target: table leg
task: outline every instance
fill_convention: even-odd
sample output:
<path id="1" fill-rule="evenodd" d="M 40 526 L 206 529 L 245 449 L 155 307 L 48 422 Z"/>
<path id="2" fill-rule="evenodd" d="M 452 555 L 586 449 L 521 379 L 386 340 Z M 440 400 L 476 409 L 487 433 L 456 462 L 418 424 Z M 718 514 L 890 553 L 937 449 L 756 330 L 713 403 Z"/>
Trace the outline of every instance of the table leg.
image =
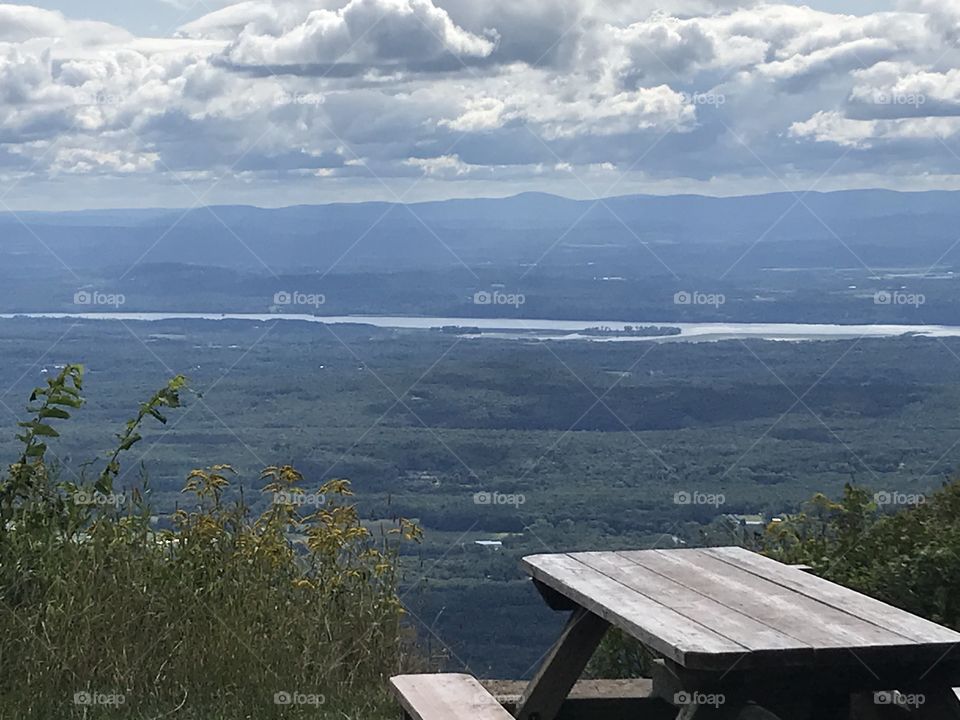
<path id="1" fill-rule="evenodd" d="M 809 689 L 799 694 L 792 694 L 786 691 L 774 694 L 758 694 L 752 699 L 780 720 L 848 720 L 851 716 L 851 695 L 847 692 L 818 693 Z"/>
<path id="2" fill-rule="evenodd" d="M 913 720 L 960 720 L 960 701 L 951 688 L 922 689 L 915 692 L 899 691 L 864 693 L 855 695 L 851 717 L 855 720 L 894 720 L 906 718 Z"/>
<path id="3" fill-rule="evenodd" d="M 960 720 L 960 701 L 952 688 L 940 688 L 917 694 L 913 697 L 922 698 L 922 703 L 918 704 L 915 712 L 910 716 L 923 720 Z M 908 700 L 912 697 L 908 693 Z"/>
<path id="4" fill-rule="evenodd" d="M 687 705 L 681 708 L 676 720 L 756 720 L 765 719 L 771 716 L 758 708 L 752 708 L 742 704 L 726 704 L 722 705 Z M 751 714 L 753 710 L 758 710 L 762 714 Z"/>
<path id="5" fill-rule="evenodd" d="M 561 706 L 585 668 L 609 627 L 609 623 L 583 608 L 578 608 L 572 615 L 561 636 L 551 649 L 537 674 L 527 687 L 517 706 L 516 719 L 521 720 L 555 720 Z"/>

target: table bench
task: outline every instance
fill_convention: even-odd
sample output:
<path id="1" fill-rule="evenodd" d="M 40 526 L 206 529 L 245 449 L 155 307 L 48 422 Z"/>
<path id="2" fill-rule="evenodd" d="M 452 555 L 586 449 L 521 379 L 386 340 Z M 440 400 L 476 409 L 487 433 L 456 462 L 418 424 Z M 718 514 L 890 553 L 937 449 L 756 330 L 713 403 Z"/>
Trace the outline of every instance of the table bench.
<path id="1" fill-rule="evenodd" d="M 401 703 L 408 718 L 415 720 L 513 720 L 513 716 L 472 676 L 461 674 L 430 674 L 426 675 L 405 675 L 391 678 L 390 684 Z"/>
<path id="2" fill-rule="evenodd" d="M 462 674 L 425 674 L 400 676 L 391 679 L 391 687 L 403 706 L 405 716 L 412 720 L 511 720 L 527 683 L 520 681 L 496 681 L 484 680 L 482 684 L 471 676 Z M 561 708 L 556 720 L 638 720 L 674 720 L 676 713 L 668 703 L 650 696 L 650 680 L 588 680 L 577 683 Z"/>
<path id="3" fill-rule="evenodd" d="M 806 572 L 740 548 L 546 554 L 523 558 L 522 565 L 551 609 L 571 612 L 566 627 L 509 713 L 471 676 L 406 676 L 392 681 L 409 717 L 415 720 L 544 720 L 675 717 L 682 720 L 764 718 L 787 720 L 883 720 L 902 716 L 920 720 L 960 720 L 960 702 L 951 688 L 960 685 L 960 633 L 941 626 Z M 567 698 L 609 627 L 613 626 L 638 640 L 656 659 L 651 668 L 653 698 L 632 698 L 604 707 L 617 707 L 616 713 L 600 712 L 600 705 L 574 707 Z"/>

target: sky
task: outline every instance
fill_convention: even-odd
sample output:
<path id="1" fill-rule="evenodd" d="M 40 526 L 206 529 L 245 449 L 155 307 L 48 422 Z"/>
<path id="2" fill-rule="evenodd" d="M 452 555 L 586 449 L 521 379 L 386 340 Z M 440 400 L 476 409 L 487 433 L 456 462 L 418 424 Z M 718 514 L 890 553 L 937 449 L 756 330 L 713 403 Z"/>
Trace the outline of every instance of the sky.
<path id="1" fill-rule="evenodd" d="M 45 2 L 31 2 L 21 0 L 13 4 L 36 6 L 60 12 L 77 19 L 96 20 L 120 26 L 137 35 L 166 36 L 182 24 L 195 20 L 230 3 L 216 0 L 137 0 L 133 2 L 118 2 L 114 0 L 85 0 L 81 3 L 76 0 L 49 0 Z M 857 14 L 861 15 L 884 10 L 895 10 L 896 0 L 816 0 L 812 2 L 792 2 L 787 4 L 800 5 L 831 12 Z"/>
<path id="2" fill-rule="evenodd" d="M 0 210 L 49 210 L 118 207 L 186 207 L 204 204 L 284 205 L 378 199 L 403 202 L 541 191 L 586 198 L 634 193 L 699 193 L 711 195 L 881 187 L 905 190 L 960 189 L 960 0 L 844 0 L 797 3 L 736 0 L 214 0 L 51 1 L 0 5 Z"/>

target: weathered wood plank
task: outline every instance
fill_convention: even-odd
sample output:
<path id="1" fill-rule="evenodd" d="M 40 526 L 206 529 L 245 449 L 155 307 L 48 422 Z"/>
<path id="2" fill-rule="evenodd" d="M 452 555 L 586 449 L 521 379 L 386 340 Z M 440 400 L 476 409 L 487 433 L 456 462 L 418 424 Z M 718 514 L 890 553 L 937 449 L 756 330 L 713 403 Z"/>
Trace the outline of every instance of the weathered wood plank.
<path id="1" fill-rule="evenodd" d="M 390 679 L 390 685 L 408 716 L 414 720 L 515 720 L 473 676 L 461 674 L 435 674 L 431 675 L 411 675 L 397 676 Z"/>
<path id="2" fill-rule="evenodd" d="M 517 720 L 555 720 L 560 708 L 583 671 L 609 627 L 609 622 L 585 609 L 581 608 L 573 613 L 563 633 L 546 657 L 537 673 L 521 696 L 516 714 Z"/>
<path id="3" fill-rule="evenodd" d="M 692 621 L 708 627 L 751 651 L 766 652 L 778 652 L 784 650 L 795 650 L 813 660 L 813 650 L 811 645 L 780 630 L 758 621 L 749 615 L 730 608 L 721 597 L 695 590 L 695 584 L 685 583 L 670 575 L 683 575 L 683 573 L 670 572 L 673 568 L 667 566 L 667 572 L 662 572 L 653 567 L 645 566 L 630 553 L 605 553 L 585 552 L 570 555 L 585 564 L 656 602 L 669 607 Z"/>
<path id="4" fill-rule="evenodd" d="M 605 699 L 609 698 L 626 699 L 645 699 L 651 697 L 652 689 L 652 680 L 645 678 L 634 678 L 630 679 L 581 679 L 577 681 L 568 696 L 568 700 L 577 699 Z M 529 686 L 529 681 L 519 680 L 485 679 L 481 678 L 480 683 L 504 706 L 516 705 L 524 691 Z"/>
<path id="5" fill-rule="evenodd" d="M 912 644 L 912 640 L 891 630 L 883 628 L 750 572 L 734 566 L 699 550 L 678 552 L 647 551 L 618 553 L 623 557 L 647 569 L 661 574 L 679 583 L 691 593 L 699 593 L 712 598 L 730 612 L 755 618 L 758 623 L 791 637 L 808 647 L 840 649 L 866 647 L 883 647 Z M 730 636 L 745 646 L 754 646 L 766 638 Z"/>
<path id="6" fill-rule="evenodd" d="M 551 587 L 574 600 L 580 605 L 632 635 L 656 652 L 683 665 L 694 663 L 707 669 L 725 669 L 738 659 L 749 653 L 747 648 L 653 600 L 633 591 L 621 583 L 600 573 L 569 555 L 563 554 L 529 556 L 523 559 L 522 565 L 535 579 Z"/>
<path id="7" fill-rule="evenodd" d="M 932 622 L 809 573 L 796 570 L 771 559 L 741 548 L 709 548 L 702 552 L 716 557 L 730 564 L 758 575 L 778 584 L 882 627 L 895 629 L 898 634 L 904 635 L 919 643 L 937 643 L 949 645 L 960 643 L 960 633 Z"/>
<path id="8" fill-rule="evenodd" d="M 678 711 L 671 705 L 659 699 L 651 697 L 651 681 L 647 679 L 588 679 L 577 682 L 560 708 L 556 720 L 643 720 L 675 720 Z M 518 701 L 529 682 L 509 680 L 482 680 L 481 684 L 512 714 L 516 711 Z"/>

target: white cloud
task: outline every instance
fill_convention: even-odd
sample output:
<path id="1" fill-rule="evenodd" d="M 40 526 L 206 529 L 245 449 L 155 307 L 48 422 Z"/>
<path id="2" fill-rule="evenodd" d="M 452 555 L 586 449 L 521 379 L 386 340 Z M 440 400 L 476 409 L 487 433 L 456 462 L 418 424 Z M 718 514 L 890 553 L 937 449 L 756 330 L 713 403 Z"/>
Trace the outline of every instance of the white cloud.
<path id="1" fill-rule="evenodd" d="M 0 4 L 0 43 L 26 43 L 46 38 L 74 46 L 86 44 L 100 44 L 113 41 L 120 42 L 130 39 L 130 34 L 121 29 L 106 23 L 87 21 L 68 20 L 61 13 L 24 5 L 8 5 Z"/>
<path id="2" fill-rule="evenodd" d="M 859 118 L 894 118 L 960 116 L 960 70 L 954 68 L 941 72 L 920 69 L 909 63 L 899 64 L 884 64 L 857 74 L 858 83 L 854 87 L 851 94 L 851 114 Z"/>
<path id="3" fill-rule="evenodd" d="M 695 120 L 695 108 L 684 96 L 665 85 L 633 91 L 621 91 L 613 93 L 590 92 L 590 88 L 575 86 L 568 95 L 552 96 L 542 84 L 533 87 L 501 97 L 483 96 L 468 99 L 456 118 L 440 120 L 439 125 L 460 132 L 481 132 L 501 128 L 511 122 L 522 122 L 532 127 L 546 140 L 568 139 L 590 135 L 599 136 L 622 134 L 659 127 L 665 129 L 677 127 Z"/>
<path id="4" fill-rule="evenodd" d="M 88 148 L 68 148 L 57 150 L 54 155 L 53 166 L 53 171 L 76 174 L 85 174 L 106 172 L 123 174 L 148 172 L 156 169 L 158 158 L 157 153 L 131 153 L 120 150 L 100 151 Z"/>
<path id="5" fill-rule="evenodd" d="M 926 164 L 927 178 L 957 175 L 960 165 L 939 143 L 958 136 L 960 80 L 952 27 L 960 27 L 960 0 L 913 1 L 901 11 L 857 17 L 786 5 L 725 2 L 677 2 L 661 8 L 642 0 L 546 0 L 536 3 L 459 0 L 249 0 L 228 5 L 180 28 L 172 38 L 138 38 L 110 25 L 68 19 L 59 13 L 18 5 L 0 5 L 0 176 L 17 178 L 23 190 L 46 178 L 124 178 L 125 186 L 143 183 L 261 182 L 276 193 L 315 182 L 323 192 L 341 182 L 379 184 L 369 173 L 386 179 L 423 177 L 430 188 L 444 181 L 550 184 L 627 171 L 639 161 L 644 180 L 677 189 L 768 177 L 769 169 L 794 178 L 817 177 L 845 151 L 857 163 L 849 182 Z"/>
<path id="6" fill-rule="evenodd" d="M 337 10 L 303 8 L 309 11 L 301 18 L 279 13 L 247 23 L 225 53 L 231 62 L 239 66 L 272 66 L 353 65 L 361 72 L 380 67 L 402 69 L 408 65 L 446 59 L 447 55 L 459 58 L 485 58 L 493 52 L 496 39 L 472 34 L 457 26 L 446 11 L 427 0 L 352 0 Z M 242 12 L 249 13 L 253 9 L 245 8 Z"/>
<path id="7" fill-rule="evenodd" d="M 506 103 L 501 99 L 494 97 L 479 97 L 467 99 L 459 115 L 454 119 L 442 119 L 439 124 L 459 132 L 475 132 L 500 128 L 509 117 L 506 111 Z"/>
<path id="8" fill-rule="evenodd" d="M 903 3 L 905 8 L 915 10 L 926 15 L 928 25 L 932 32 L 941 34 L 949 43 L 956 43 L 960 37 L 960 0 L 909 0 Z"/>
<path id="9" fill-rule="evenodd" d="M 940 141 L 955 138 L 960 132 L 960 118 L 927 117 L 886 120 L 863 120 L 851 119 L 836 112 L 819 112 L 806 121 L 795 123 L 790 131 L 793 136 L 801 138 L 811 138 L 819 142 L 826 142 L 853 148 L 871 148 L 881 142 Z M 942 144 L 939 150 L 934 146 L 935 153 L 943 150 Z"/>
<path id="10" fill-rule="evenodd" d="M 837 112 L 819 111 L 806 121 L 794 123 L 790 129 L 790 134 L 798 138 L 811 138 L 819 142 L 828 142 L 847 147 L 856 148 L 869 146 L 871 140 L 877 136 L 878 126 L 877 121 L 870 121 L 852 120 Z"/>
<path id="11" fill-rule="evenodd" d="M 462 176 L 471 172 L 471 167 L 465 163 L 456 155 L 446 155 L 442 156 L 429 158 L 410 158 L 404 161 L 404 164 L 417 168 L 421 170 L 428 175 L 441 176 L 453 175 Z"/>
<path id="12" fill-rule="evenodd" d="M 257 0 L 248 0 L 217 10 L 181 27 L 176 34 L 181 37 L 212 39 L 228 41 L 235 40 L 241 31 L 250 26 L 255 32 L 280 34 L 283 28 L 280 9 L 275 5 Z"/>

